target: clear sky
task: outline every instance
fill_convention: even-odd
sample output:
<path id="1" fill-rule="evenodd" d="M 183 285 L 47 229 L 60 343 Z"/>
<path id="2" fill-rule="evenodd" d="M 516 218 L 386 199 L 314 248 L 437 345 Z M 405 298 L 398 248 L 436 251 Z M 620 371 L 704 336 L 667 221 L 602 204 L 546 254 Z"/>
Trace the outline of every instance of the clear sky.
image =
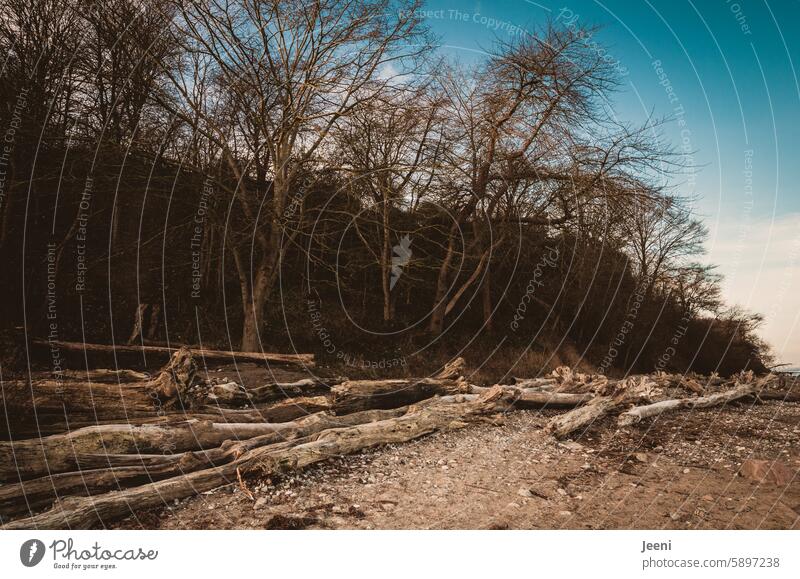
<path id="1" fill-rule="evenodd" d="M 496 39 L 532 30 L 549 19 L 569 25 L 601 25 L 593 40 L 606 48 L 623 84 L 614 106 L 620 119 L 639 121 L 650 115 L 678 117 L 664 132 L 696 170 L 676 181 L 679 193 L 698 197 L 694 209 L 710 229 L 707 260 L 718 265 L 723 276 L 726 300 L 767 316 L 761 333 L 781 361 L 800 365 L 800 96 L 800 1 L 712 0 L 571 0 L 567 2 L 515 0 L 476 1 L 429 0 L 425 10 L 428 21 L 446 51 L 464 61 L 480 58 Z"/>

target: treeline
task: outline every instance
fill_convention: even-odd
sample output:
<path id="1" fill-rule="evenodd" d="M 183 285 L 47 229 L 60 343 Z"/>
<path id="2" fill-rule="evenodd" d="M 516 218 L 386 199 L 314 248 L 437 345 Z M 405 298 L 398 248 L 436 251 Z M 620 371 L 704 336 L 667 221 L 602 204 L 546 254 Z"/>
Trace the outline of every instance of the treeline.
<path id="1" fill-rule="evenodd" d="M 467 349 L 512 373 L 532 356 L 544 367 L 569 350 L 571 363 L 587 362 L 607 372 L 652 369 L 730 373 L 743 368 L 764 369 L 768 351 L 754 334 L 761 318 L 721 303 L 718 275 L 700 261 L 707 232 L 671 182 L 681 181 L 682 159 L 660 136 L 658 118 L 638 126 L 618 121 L 611 107 L 617 80 L 589 30 L 550 25 L 502 44 L 480 63 L 465 67 L 442 58 L 414 0 L 264 1 L 192 1 L 110 0 L 99 5 L 81 0 L 2 0 L 0 106 L 0 237 L 2 324 L 19 345 L 20 327 L 30 336 L 108 342 L 162 341 L 213 344 L 246 350 L 291 348 L 318 352 L 323 358 L 372 367 L 420 365 Z"/>

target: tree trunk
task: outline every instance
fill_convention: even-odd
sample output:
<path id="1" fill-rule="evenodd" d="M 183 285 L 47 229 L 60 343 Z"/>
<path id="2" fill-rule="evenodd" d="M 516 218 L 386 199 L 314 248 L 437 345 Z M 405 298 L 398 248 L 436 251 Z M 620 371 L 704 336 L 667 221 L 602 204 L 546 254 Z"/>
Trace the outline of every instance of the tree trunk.
<path id="1" fill-rule="evenodd" d="M 453 228 L 451 228 L 446 256 L 439 270 L 437 281 L 435 294 L 429 327 L 429 331 L 433 336 L 437 336 L 441 334 L 443 330 L 445 315 L 446 315 L 449 271 L 455 250 L 454 245 L 455 241 L 453 233 Z"/>
<path id="2" fill-rule="evenodd" d="M 393 319 L 393 312 L 391 295 L 392 255 L 389 221 L 389 199 L 385 192 L 384 194 L 382 216 L 382 239 L 381 262 L 381 276 L 383 299 L 383 318 L 386 323 Z"/>
<path id="3" fill-rule="evenodd" d="M 369 380 L 345 381 L 333 387 L 331 391 L 332 397 L 332 407 L 337 414 L 343 414 L 370 409 L 380 409 L 391 408 L 411 404 L 438 395 L 447 395 L 467 392 L 468 388 L 465 383 L 458 380 L 426 378 L 419 380 Z"/>
<path id="4" fill-rule="evenodd" d="M 133 507 L 140 509 L 158 507 L 170 501 L 194 495 L 234 481 L 240 473 L 256 471 L 264 475 L 300 469 L 333 456 L 349 454 L 378 445 L 406 442 L 437 431 L 463 427 L 471 420 L 496 411 L 503 395 L 502 390 L 498 388 L 491 390 L 474 401 L 451 404 L 432 404 L 419 408 L 411 407 L 404 416 L 351 427 L 329 429 L 311 437 L 294 442 L 279 443 L 235 453 L 236 459 L 224 465 L 124 490 L 91 497 L 71 497 L 61 501 L 56 507 L 42 514 L 12 522 L 5 527 L 11 529 L 38 529 L 57 528 L 86 529 L 129 515 Z"/>
<path id="5" fill-rule="evenodd" d="M 637 423 L 644 419 L 656 416 L 666 412 L 682 409 L 707 408 L 728 403 L 758 393 L 773 379 L 775 375 L 769 375 L 763 379 L 745 384 L 739 384 L 733 389 L 702 397 L 665 400 L 644 406 L 636 407 L 620 415 L 618 422 L 622 427 Z"/>
<path id="6" fill-rule="evenodd" d="M 484 324 L 484 331 L 491 334 L 493 331 L 493 311 L 490 278 L 490 265 L 488 263 L 481 288 L 482 305 Z"/>
<path id="7" fill-rule="evenodd" d="M 598 396 L 585 405 L 550 420 L 546 428 L 555 436 L 561 438 L 579 430 L 587 428 L 608 414 L 627 405 L 646 399 L 651 393 L 653 384 L 648 377 L 631 377 L 618 382 L 609 382 L 608 387 L 611 391 L 611 395 Z"/>

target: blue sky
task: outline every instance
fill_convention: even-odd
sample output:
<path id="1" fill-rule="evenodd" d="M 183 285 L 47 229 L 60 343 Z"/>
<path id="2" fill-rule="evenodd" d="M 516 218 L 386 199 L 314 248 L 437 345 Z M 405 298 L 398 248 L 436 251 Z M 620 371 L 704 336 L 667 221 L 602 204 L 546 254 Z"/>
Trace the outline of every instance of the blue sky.
<path id="1" fill-rule="evenodd" d="M 675 181 L 681 194 L 698 196 L 693 208 L 710 228 L 708 261 L 718 264 L 720 273 L 725 274 L 724 291 L 728 301 L 762 313 L 767 317 L 762 332 L 781 361 L 800 363 L 800 112 L 800 0 L 773 1 L 737 0 L 568 1 L 564 2 L 509 0 L 482 2 L 431 0 L 426 7 L 428 22 L 446 51 L 464 61 L 479 59 L 496 37 L 507 38 L 521 30 L 531 30 L 549 19 L 579 25 L 601 25 L 593 40 L 607 48 L 610 61 L 617 62 L 622 86 L 614 101 L 619 118 L 638 122 L 652 112 L 659 116 L 679 116 L 684 123 L 673 122 L 664 133 L 679 150 L 686 151 L 685 161 L 697 167 L 694 174 Z"/>

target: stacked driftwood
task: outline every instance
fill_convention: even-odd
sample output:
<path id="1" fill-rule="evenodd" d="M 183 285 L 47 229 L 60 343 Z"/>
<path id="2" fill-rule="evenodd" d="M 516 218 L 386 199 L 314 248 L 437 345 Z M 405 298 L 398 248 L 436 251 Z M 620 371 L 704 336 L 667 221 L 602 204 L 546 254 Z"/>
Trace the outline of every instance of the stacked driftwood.
<path id="1" fill-rule="evenodd" d="M 556 437 L 579 433 L 607 415 L 616 415 L 621 427 L 677 409 L 705 408 L 744 398 L 788 396 L 767 388 L 774 378 L 743 374 L 732 380 L 659 374 L 614 380 L 598 375 L 579 374 L 562 367 L 546 378 L 517 379 L 515 384 L 483 388 L 469 384 L 464 377 L 463 359 L 457 359 L 433 377 L 396 380 L 357 380 L 309 378 L 293 382 L 243 386 L 234 382 L 212 380 L 199 373 L 197 357 L 186 348 L 175 352 L 168 363 L 155 377 L 131 371 L 100 370 L 66 375 L 62 381 L 42 380 L 3 383 L 3 408 L 13 440 L 0 442 L 0 513 L 6 528 L 90 528 L 130 514 L 132 510 L 150 508 L 236 482 L 246 491 L 244 476 L 252 472 L 279 473 L 378 445 L 407 441 L 441 430 L 452 429 L 514 409 L 537 408 L 565 409 L 550 420 L 548 430 Z M 282 361 L 310 366 L 313 358 Z"/>

